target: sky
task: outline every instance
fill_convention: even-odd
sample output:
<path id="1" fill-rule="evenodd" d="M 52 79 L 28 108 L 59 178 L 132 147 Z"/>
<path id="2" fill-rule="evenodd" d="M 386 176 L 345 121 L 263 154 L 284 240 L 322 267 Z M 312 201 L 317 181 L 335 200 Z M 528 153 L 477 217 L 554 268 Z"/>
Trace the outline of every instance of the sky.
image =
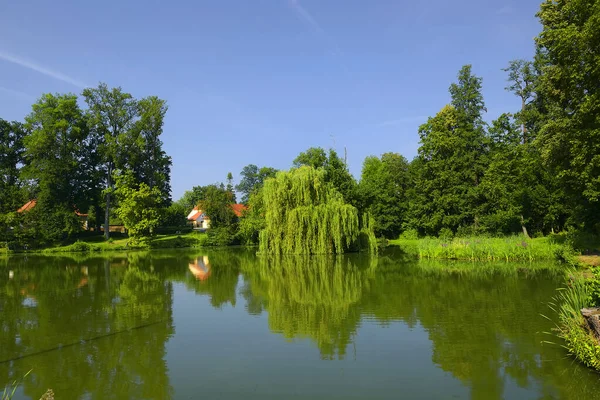
<path id="1" fill-rule="evenodd" d="M 166 100 L 169 106 L 162 136 L 165 151 L 172 157 L 172 195 L 175 200 L 193 186 L 225 181 L 228 172 L 232 172 L 236 181 L 247 163 L 287 170 L 299 153 L 313 146 L 336 149 L 341 156 L 346 149 L 350 171 L 359 179 L 364 157 L 394 151 L 412 160 L 419 146 L 418 127 L 450 101 L 448 88 L 463 65 L 472 64 L 474 73 L 483 78 L 483 93 L 490 121 L 504 112 L 518 111 L 519 99 L 504 90 L 507 74 L 501 70 L 513 59 L 532 57 L 540 24 L 535 16 L 541 0 L 371 0 L 194 0 L 174 1 L 141 0 L 67 1 L 25 0 L 0 2 L 0 119 L 23 120 L 41 93 L 81 93 L 82 89 L 103 82 L 132 94 L 136 98 L 154 95 Z"/>

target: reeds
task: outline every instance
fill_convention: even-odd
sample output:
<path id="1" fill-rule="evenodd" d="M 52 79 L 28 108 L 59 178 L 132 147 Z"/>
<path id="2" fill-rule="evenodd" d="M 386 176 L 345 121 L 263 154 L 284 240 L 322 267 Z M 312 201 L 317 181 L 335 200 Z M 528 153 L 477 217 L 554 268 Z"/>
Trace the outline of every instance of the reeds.
<path id="1" fill-rule="evenodd" d="M 556 259 L 556 254 L 560 252 L 564 245 L 556 243 L 549 238 L 538 238 L 532 239 L 518 235 L 503 238 L 477 237 L 455 238 L 451 240 L 445 240 L 437 238 L 427 238 L 412 240 L 400 239 L 391 241 L 391 244 L 399 246 L 407 253 L 416 255 L 420 258 L 465 260 L 474 261 L 535 261 Z"/>

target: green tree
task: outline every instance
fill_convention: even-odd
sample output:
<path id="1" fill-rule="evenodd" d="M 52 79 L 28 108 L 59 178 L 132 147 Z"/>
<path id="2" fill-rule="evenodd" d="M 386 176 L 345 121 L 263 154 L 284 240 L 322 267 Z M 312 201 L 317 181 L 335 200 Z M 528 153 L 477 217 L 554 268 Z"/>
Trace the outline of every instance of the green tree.
<path id="1" fill-rule="evenodd" d="M 190 212 L 179 203 L 175 202 L 167 207 L 163 207 L 160 211 L 160 221 L 159 225 L 163 227 L 185 227 L 187 222 L 186 215 Z"/>
<path id="2" fill-rule="evenodd" d="M 181 198 L 177 202 L 182 206 L 189 212 L 192 208 L 196 207 L 203 198 L 204 198 L 205 188 L 204 186 L 194 186 L 191 190 L 185 191 Z"/>
<path id="3" fill-rule="evenodd" d="M 210 219 L 210 223 L 211 229 L 216 228 L 228 227 L 234 224 L 237 217 L 236 216 L 231 206 L 234 202 L 233 193 L 227 190 L 223 184 L 215 184 L 205 186 L 203 192 L 203 196 L 199 201 L 198 206 Z"/>
<path id="4" fill-rule="evenodd" d="M 117 169 L 123 168 L 128 155 L 134 155 L 137 142 L 131 139 L 136 136 L 138 109 L 138 102 L 128 93 L 123 92 L 120 87 L 111 89 L 102 82 L 97 88 L 88 88 L 83 91 L 83 95 L 88 106 L 88 117 L 90 126 L 98 144 L 98 150 L 103 165 L 101 169 L 103 177 L 105 206 L 104 231 L 105 237 L 109 239 L 109 224 L 112 192 L 114 191 L 113 173 Z"/>
<path id="5" fill-rule="evenodd" d="M 555 1 L 547 0 L 542 3 L 538 16 L 542 25 L 542 31 L 536 39 L 537 51 L 537 60 L 540 65 L 541 73 L 538 91 L 545 101 L 548 115 L 540 131 L 539 136 L 544 162 L 554 170 L 568 199 L 570 207 L 574 210 L 575 222 L 587 229 L 600 232 L 600 121 L 598 117 L 600 106 L 600 47 L 600 2 L 592 0 L 571 0 Z"/>
<path id="6" fill-rule="evenodd" d="M 10 122 L 0 119 L 0 214 L 3 214 L 16 211 L 20 206 L 24 204 L 25 197 L 23 191 L 23 183 L 20 178 L 20 169 L 23 162 L 25 131 L 21 123 L 15 122 Z"/>
<path id="7" fill-rule="evenodd" d="M 410 182 L 407 160 L 402 155 L 395 153 L 385 153 L 380 158 L 373 156 L 367 157 L 363 164 L 361 179 L 358 186 L 358 190 L 362 210 L 368 211 L 375 221 L 374 229 L 377 236 L 383 236 L 389 238 L 397 238 L 406 222 L 408 205 L 407 192 Z"/>
<path id="8" fill-rule="evenodd" d="M 145 183 L 137 183 L 132 172 L 128 171 L 122 172 L 117 170 L 114 177 L 115 179 L 115 194 L 118 201 L 118 206 L 116 209 L 116 215 L 120 218 L 128 232 L 130 239 L 134 243 L 152 235 L 155 228 L 159 226 L 160 221 L 159 208 L 161 204 L 161 191 L 156 187 L 152 188 Z"/>
<path id="9" fill-rule="evenodd" d="M 263 189 L 265 217 L 265 229 L 260 232 L 260 251 L 266 254 L 280 255 L 285 254 L 325 254 L 342 253 L 356 249 L 360 234 L 366 236 L 369 248 L 374 249 L 374 236 L 371 225 L 364 223 L 360 227 L 358 209 L 344 202 L 342 195 L 329 183 L 325 179 L 325 169 L 315 169 L 309 166 L 303 166 L 286 172 L 279 172 L 275 178 L 267 180 Z"/>
<path id="10" fill-rule="evenodd" d="M 228 172 L 227 177 L 227 182 L 226 191 L 230 193 L 232 201 L 232 203 L 236 203 L 236 197 L 234 189 L 233 180 L 233 176 L 231 172 Z"/>
<path id="11" fill-rule="evenodd" d="M 335 150 L 330 149 L 327 154 L 323 148 L 309 148 L 308 150 L 299 154 L 293 162 L 293 166 L 297 168 L 301 166 L 308 166 L 316 169 L 321 168 L 325 170 L 325 181 L 331 183 L 342 195 L 345 201 L 356 206 L 356 181 L 349 171 L 345 160 L 340 159 Z"/>
<path id="12" fill-rule="evenodd" d="M 32 212 L 40 232 L 47 241 L 59 240 L 72 235 L 81 230 L 81 225 L 75 213 L 79 209 L 87 211 L 89 203 L 87 196 L 89 187 L 92 183 L 94 171 L 86 168 L 87 164 L 83 162 L 90 148 L 91 144 L 86 118 L 77 103 L 77 95 L 59 95 L 45 94 L 33 106 L 32 112 L 26 117 L 26 127 L 31 133 L 25 139 L 25 166 L 22 174 L 35 182 L 37 204 Z"/>
<path id="13" fill-rule="evenodd" d="M 515 116 L 516 120 L 521 124 L 522 143 L 527 143 L 531 140 L 529 132 L 531 121 L 535 118 L 535 114 L 537 110 L 535 99 L 535 93 L 537 81 L 537 74 L 533 62 L 521 59 L 510 61 L 509 66 L 502 71 L 508 72 L 508 79 L 509 85 L 505 89 L 517 95 L 521 101 L 521 109 Z"/>
<path id="14" fill-rule="evenodd" d="M 412 224 L 425 233 L 435 235 L 444 227 L 456 232 L 459 227 L 471 227 L 476 230 L 480 229 L 479 222 L 482 198 L 479 186 L 487 167 L 488 160 L 489 142 L 486 135 L 483 114 L 486 110 L 481 92 L 481 79 L 472 74 L 470 65 L 466 65 L 459 71 L 458 82 L 451 85 L 449 90 L 452 97 L 451 105 L 445 107 L 434 117 L 421 126 L 419 130 L 421 145 L 418 151 L 420 162 L 416 164 L 420 167 L 416 172 L 416 189 L 412 220 Z"/>
<path id="15" fill-rule="evenodd" d="M 269 167 L 259 167 L 253 164 L 249 164 L 243 168 L 240 174 L 242 178 L 236 188 L 238 192 L 242 193 L 242 198 L 241 200 L 243 204 L 248 204 L 250 200 L 251 195 L 262 187 L 266 179 L 274 177 L 278 173 L 276 169 Z"/>
<path id="16" fill-rule="evenodd" d="M 137 102 L 139 117 L 135 129 L 136 145 L 132 146 L 127 156 L 129 166 L 135 174 L 137 182 L 145 183 L 151 188 L 158 188 L 161 193 L 161 204 L 167 206 L 171 201 L 170 192 L 171 194 L 170 177 L 172 161 L 163 149 L 163 144 L 159 137 L 163 132 L 164 117 L 168 109 L 166 102 L 155 96 L 152 96 L 142 99 Z M 132 155 L 139 154 L 135 162 L 131 162 Z"/>

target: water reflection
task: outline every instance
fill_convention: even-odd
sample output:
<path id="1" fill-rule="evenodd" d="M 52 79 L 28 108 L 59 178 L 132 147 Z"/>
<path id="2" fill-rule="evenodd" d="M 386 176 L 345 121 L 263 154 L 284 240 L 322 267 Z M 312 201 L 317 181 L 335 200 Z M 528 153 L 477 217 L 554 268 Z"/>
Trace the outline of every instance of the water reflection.
<path id="1" fill-rule="evenodd" d="M 257 346 L 262 358 L 293 371 L 297 367 L 278 360 L 271 347 L 277 337 L 314 343 L 313 365 L 335 382 L 338 363 L 351 362 L 368 383 L 373 364 L 391 370 L 412 365 L 412 359 L 381 357 L 375 360 L 360 350 L 360 335 L 393 326 L 404 326 L 432 344 L 425 355 L 431 362 L 422 374 L 427 380 L 434 370 L 442 370 L 469 390 L 472 399 L 532 398 L 594 398 L 600 387 L 598 376 L 572 362 L 558 345 L 541 345 L 553 324 L 540 316 L 562 278 L 560 270 L 534 265 L 452 264 L 418 263 L 391 252 L 376 258 L 359 255 L 343 257 L 293 257 L 276 260 L 257 257 L 250 251 L 205 251 L 193 253 L 131 253 L 108 257 L 17 257 L 0 264 L 0 387 L 34 369 L 25 383 L 23 395 L 36 399 L 48 388 L 53 388 L 57 398 L 173 398 L 175 394 L 193 396 L 197 394 L 173 387 L 166 359 L 166 341 L 176 340 L 174 321 L 174 298 L 185 293 L 202 297 L 222 319 L 240 319 L 232 310 L 240 300 L 243 314 L 255 316 L 275 334 L 254 343 L 256 331 L 241 329 L 238 347 Z M 368 344 L 382 353 L 401 354 L 404 341 L 374 341 Z M 182 296 L 180 305 L 184 319 L 209 318 L 206 308 L 185 307 L 189 297 Z M 390 398 L 394 398 L 398 389 L 393 382 L 387 382 Z M 339 394 L 352 395 L 352 389 L 339 386 Z M 203 334 L 203 343 L 209 347 L 213 338 Z M 181 329 L 184 336 L 202 334 Z M 193 359 L 202 364 L 202 354 Z"/>
<path id="2" fill-rule="evenodd" d="M 315 341 L 324 359 L 343 358 L 360 322 L 360 311 L 358 307 L 364 292 L 368 287 L 368 276 L 374 271 L 360 269 L 350 258 L 340 257 L 289 257 L 289 258 L 273 260 L 266 258 L 261 258 L 258 264 L 245 268 L 245 278 L 250 284 L 250 290 L 245 293 L 250 304 L 261 303 L 268 314 L 269 327 L 274 332 L 282 334 L 287 338 L 308 337 Z"/>
<path id="3" fill-rule="evenodd" d="M 70 258 L 23 257 L 11 261 L 12 278 L 0 285 L 0 388 L 12 380 L 21 378 L 29 369 L 33 369 L 24 386 L 24 395 L 38 399 L 47 388 L 52 388 L 58 398 L 110 397 L 148 399 L 162 399 L 171 397 L 171 389 L 164 359 L 165 342 L 173 332 L 171 313 L 172 293 L 171 283 L 152 271 L 153 260 L 142 257 L 132 257 L 112 259 L 92 259 L 79 263 Z M 141 329 L 151 325 L 152 329 Z"/>

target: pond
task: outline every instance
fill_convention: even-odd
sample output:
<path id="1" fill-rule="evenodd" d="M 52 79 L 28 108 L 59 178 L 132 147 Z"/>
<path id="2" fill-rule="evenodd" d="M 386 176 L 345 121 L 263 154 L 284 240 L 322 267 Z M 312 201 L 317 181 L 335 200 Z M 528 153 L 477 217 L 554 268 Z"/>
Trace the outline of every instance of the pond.
<path id="1" fill-rule="evenodd" d="M 257 257 L 250 250 L 235 249 L 219 251 L 122 253 L 113 255 L 21 256 L 0 259 L 0 389 L 31 371 L 15 394 L 15 399 L 38 399 L 50 387 L 58 399 L 388 399 L 571 399 L 596 398 L 600 390 L 600 376 L 574 362 L 551 334 L 553 313 L 547 306 L 565 279 L 560 269 L 541 265 L 436 263 L 410 260 L 391 250 L 375 258 L 364 255 L 338 257 L 288 258 L 276 262 Z"/>

